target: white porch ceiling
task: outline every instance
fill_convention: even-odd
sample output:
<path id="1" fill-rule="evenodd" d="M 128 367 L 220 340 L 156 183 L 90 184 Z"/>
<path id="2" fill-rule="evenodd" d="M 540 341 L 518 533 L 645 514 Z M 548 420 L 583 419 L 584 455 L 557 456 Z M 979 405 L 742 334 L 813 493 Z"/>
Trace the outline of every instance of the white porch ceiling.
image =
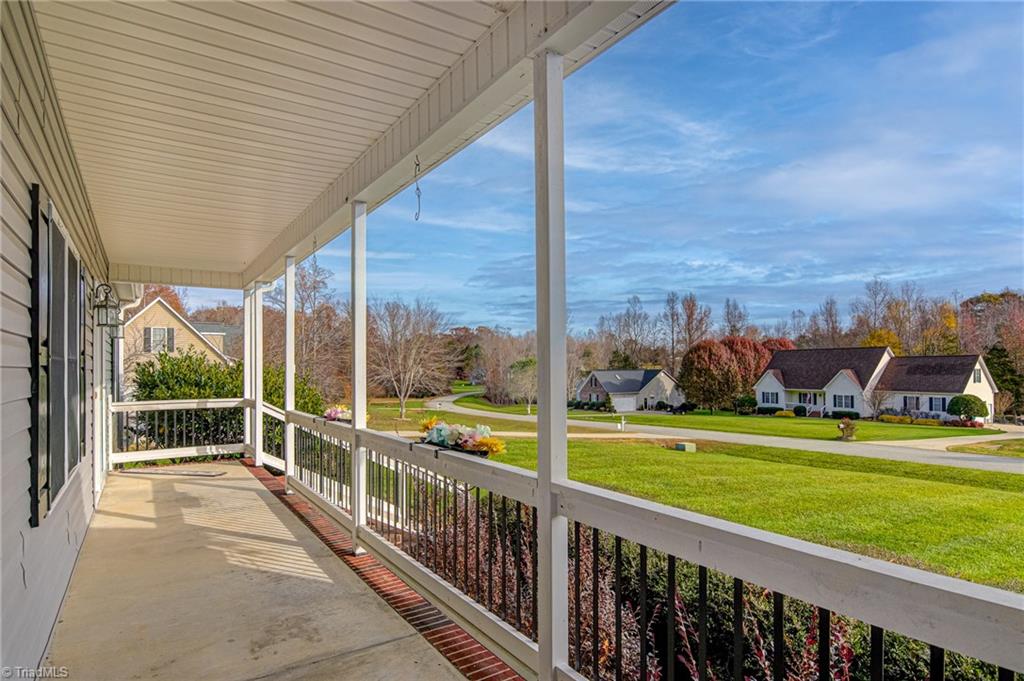
<path id="1" fill-rule="evenodd" d="M 527 101 L 529 69 L 519 68 L 529 50 L 553 44 L 569 54 L 571 69 L 656 13 L 661 3 L 513 2 L 207 2 L 49 1 L 34 4 L 61 107 L 115 279 L 233 287 L 271 274 L 283 253 L 307 254 L 315 237 L 321 244 L 346 226 L 338 210 L 353 196 L 377 204 L 408 184 L 411 168 L 396 167 L 417 152 L 429 168 L 458 150 Z"/>

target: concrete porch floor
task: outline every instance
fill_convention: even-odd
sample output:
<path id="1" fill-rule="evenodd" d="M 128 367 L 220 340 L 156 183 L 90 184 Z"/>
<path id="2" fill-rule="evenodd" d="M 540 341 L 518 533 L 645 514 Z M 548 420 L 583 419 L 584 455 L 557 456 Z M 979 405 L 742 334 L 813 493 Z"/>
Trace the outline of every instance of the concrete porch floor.
<path id="1" fill-rule="evenodd" d="M 242 465 L 232 462 L 181 466 L 183 470 L 224 471 L 216 478 L 112 473 L 88 532 L 50 648 L 47 664 L 68 667 L 69 678 L 85 680 L 194 679 L 243 680 L 269 678 L 296 681 L 327 679 L 463 679 L 462 675 L 406 621 L 390 607 Z"/>

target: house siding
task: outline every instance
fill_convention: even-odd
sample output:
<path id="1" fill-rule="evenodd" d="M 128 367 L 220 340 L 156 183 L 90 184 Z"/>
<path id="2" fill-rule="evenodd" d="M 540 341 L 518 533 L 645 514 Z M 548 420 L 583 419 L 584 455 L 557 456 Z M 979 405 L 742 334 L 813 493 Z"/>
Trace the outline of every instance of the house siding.
<path id="1" fill-rule="evenodd" d="M 646 397 L 649 409 L 653 409 L 658 401 L 663 401 L 673 406 L 679 406 L 684 400 L 684 395 L 676 383 L 666 373 L 661 373 L 649 382 L 638 394 L 636 400 L 637 407 L 642 407 Z"/>
<path id="2" fill-rule="evenodd" d="M 856 411 L 859 415 L 868 416 L 868 410 L 865 402 L 863 389 L 846 374 L 840 374 L 826 386 L 825 395 L 825 408 L 827 412 L 837 411 Z M 853 407 L 835 407 L 834 402 L 834 395 L 853 395 Z"/>
<path id="3" fill-rule="evenodd" d="M 593 381 L 593 374 L 586 377 L 577 391 L 576 398 L 579 400 L 590 401 L 592 393 L 596 397 L 595 402 L 604 402 L 608 394 L 599 381 Z"/>
<path id="4" fill-rule="evenodd" d="M 2 639 L 0 643 L 0 666 L 36 667 L 41 661 L 94 507 L 93 478 L 93 351 L 91 293 L 95 283 L 92 277 L 106 275 L 107 265 L 86 193 L 61 117 L 31 4 L 5 1 L 0 4 L 0 30 L 2 34 L 2 84 L 0 145 L 3 157 L 0 172 L 2 219 L 0 258 L 0 371 L 3 385 L 0 390 L 2 517 L 0 548 L 2 555 Z M 85 409 L 85 444 L 80 461 L 69 477 L 54 505 L 36 528 L 29 527 L 31 346 L 31 258 L 30 185 L 40 184 L 42 206 L 53 199 L 86 271 L 85 368 L 86 379 L 82 398 Z"/>

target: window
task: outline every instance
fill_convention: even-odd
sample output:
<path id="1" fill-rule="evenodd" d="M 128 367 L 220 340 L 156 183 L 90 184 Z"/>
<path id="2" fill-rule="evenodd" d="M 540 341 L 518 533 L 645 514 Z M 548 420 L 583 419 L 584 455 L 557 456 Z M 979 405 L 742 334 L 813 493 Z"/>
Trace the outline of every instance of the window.
<path id="1" fill-rule="evenodd" d="M 147 353 L 174 352 L 175 348 L 175 337 L 174 328 L 168 327 L 146 327 L 144 330 L 143 351 Z"/>
<path id="2" fill-rule="evenodd" d="M 947 405 L 947 397 L 929 397 L 929 411 L 936 412 L 945 412 Z"/>
<path id="3" fill-rule="evenodd" d="M 837 394 L 833 396 L 833 407 L 839 409 L 852 409 L 854 406 L 854 395 L 841 395 Z"/>
<path id="4" fill-rule="evenodd" d="M 798 394 L 798 403 L 806 405 L 813 405 L 817 404 L 816 399 L 816 394 L 808 392 L 802 392 Z"/>
<path id="5" fill-rule="evenodd" d="M 973 383 L 982 383 L 982 370 L 979 368 L 975 368 L 973 372 Z"/>
<path id="6" fill-rule="evenodd" d="M 903 396 L 903 410 L 908 412 L 911 411 L 915 411 L 920 409 L 920 396 Z"/>
<path id="7" fill-rule="evenodd" d="M 766 391 L 761 393 L 761 402 L 764 404 L 779 404 L 779 396 L 778 392 L 768 392 Z"/>
<path id="8" fill-rule="evenodd" d="M 30 460 L 30 526 L 37 526 L 50 508 L 84 454 L 85 402 L 83 398 L 86 303 L 83 286 L 84 272 L 74 248 L 68 241 L 60 218 L 51 201 L 44 216 L 41 206 L 39 185 L 31 187 L 32 215 L 32 309 L 31 313 L 32 383 L 30 406 L 32 417 Z"/>

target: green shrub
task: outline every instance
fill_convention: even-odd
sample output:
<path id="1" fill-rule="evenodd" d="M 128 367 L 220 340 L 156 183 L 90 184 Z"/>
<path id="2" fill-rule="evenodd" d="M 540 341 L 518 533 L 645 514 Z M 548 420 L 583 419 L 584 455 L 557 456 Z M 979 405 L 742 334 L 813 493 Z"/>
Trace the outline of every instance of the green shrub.
<path id="1" fill-rule="evenodd" d="M 734 401 L 734 405 L 737 415 L 746 415 L 753 414 L 757 408 L 757 399 L 752 395 L 741 395 Z"/>
<path id="2" fill-rule="evenodd" d="M 612 399 L 609 394 L 606 394 L 604 401 L 601 407 L 603 411 L 606 411 L 610 413 L 615 413 L 616 411 L 613 405 Z"/>
<path id="3" fill-rule="evenodd" d="M 663 411 L 668 409 L 670 405 L 662 400 L 660 400 L 656 403 L 655 408 L 656 410 Z"/>
<path id="4" fill-rule="evenodd" d="M 896 415 L 884 414 L 878 417 L 879 421 L 887 423 L 904 424 L 910 424 L 912 420 L 911 416 Z"/>
<path id="5" fill-rule="evenodd" d="M 757 408 L 756 413 L 762 415 L 773 415 L 778 412 L 782 411 L 782 407 L 774 406 L 762 406 Z"/>
<path id="6" fill-rule="evenodd" d="M 860 415 L 858 411 L 842 410 L 835 410 L 831 412 L 831 417 L 835 419 L 839 419 L 848 418 L 854 420 L 860 419 Z"/>
<path id="7" fill-rule="evenodd" d="M 777 417 L 781 417 L 790 418 L 797 416 L 794 411 L 786 410 L 779 410 L 774 412 L 773 416 Z"/>
<path id="8" fill-rule="evenodd" d="M 806 406 L 802 405 L 797 405 L 793 410 L 793 412 L 796 416 L 803 417 L 807 416 L 807 410 Z"/>
<path id="9" fill-rule="evenodd" d="M 977 418 L 987 417 L 989 413 L 987 406 L 983 400 L 976 396 L 963 394 L 955 396 L 949 401 L 946 411 L 952 415 L 958 416 L 963 420 L 971 420 Z"/>

